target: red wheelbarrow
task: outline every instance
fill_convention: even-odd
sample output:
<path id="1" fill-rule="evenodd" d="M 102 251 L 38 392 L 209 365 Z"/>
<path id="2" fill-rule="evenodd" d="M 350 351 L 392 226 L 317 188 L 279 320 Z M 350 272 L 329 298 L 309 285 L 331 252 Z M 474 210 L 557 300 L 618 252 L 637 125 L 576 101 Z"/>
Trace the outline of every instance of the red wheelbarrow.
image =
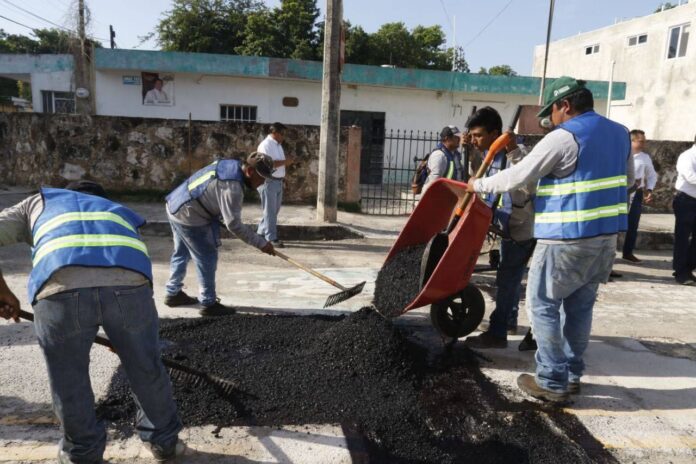
<path id="1" fill-rule="evenodd" d="M 406 248 L 429 243 L 434 244 L 438 237 L 446 241 L 444 250 L 435 251 L 435 247 L 426 247 L 421 268 L 421 288 L 419 293 L 401 313 L 430 304 L 432 324 L 442 335 L 453 338 L 460 338 L 474 331 L 483 319 L 485 308 L 483 296 L 479 289 L 469 283 L 491 223 L 493 213 L 490 207 L 477 196 L 466 193 L 467 184 L 453 180 L 439 179 L 426 190 L 387 256 L 385 262 Z M 503 134 L 492 145 L 476 176 L 482 177 L 498 151 L 507 145 L 510 140 L 509 134 Z M 430 263 L 426 263 L 429 249 L 438 256 L 430 256 Z"/>

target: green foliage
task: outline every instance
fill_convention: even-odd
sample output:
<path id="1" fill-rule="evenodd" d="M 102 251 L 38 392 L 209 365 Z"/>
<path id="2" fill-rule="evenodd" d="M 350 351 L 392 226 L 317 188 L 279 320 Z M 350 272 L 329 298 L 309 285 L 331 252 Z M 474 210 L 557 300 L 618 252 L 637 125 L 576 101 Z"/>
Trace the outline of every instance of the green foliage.
<path id="1" fill-rule="evenodd" d="M 27 100 L 32 101 L 32 95 L 31 84 L 27 82 L 21 81 L 16 81 L 17 97 L 23 98 Z"/>
<path id="2" fill-rule="evenodd" d="M 50 29 L 35 29 L 31 32 L 36 38 L 29 37 L 21 35 L 9 34 L 0 28 L 0 53 L 29 54 L 48 54 L 69 53 L 72 46 L 77 43 L 77 38 L 68 32 L 57 28 Z M 98 42 L 90 41 L 94 46 L 98 48 L 102 46 Z"/>
<path id="3" fill-rule="evenodd" d="M 488 74 L 488 70 L 484 67 L 480 67 L 478 73 L 478 74 L 482 74 L 486 75 Z"/>
<path id="4" fill-rule="evenodd" d="M 5 97 L 18 97 L 19 93 L 17 83 L 18 82 L 12 79 L 4 78 L 0 77 L 0 98 Z"/>
<path id="5" fill-rule="evenodd" d="M 490 67 L 487 71 L 484 67 L 480 67 L 479 74 L 485 74 L 503 76 L 516 76 L 519 74 L 508 65 L 498 65 Z"/>
<path id="6" fill-rule="evenodd" d="M 662 11 L 665 10 L 672 9 L 679 5 L 677 5 L 670 2 L 664 2 L 666 3 L 662 3 L 659 5 L 658 6 L 654 12 L 657 13 Z"/>

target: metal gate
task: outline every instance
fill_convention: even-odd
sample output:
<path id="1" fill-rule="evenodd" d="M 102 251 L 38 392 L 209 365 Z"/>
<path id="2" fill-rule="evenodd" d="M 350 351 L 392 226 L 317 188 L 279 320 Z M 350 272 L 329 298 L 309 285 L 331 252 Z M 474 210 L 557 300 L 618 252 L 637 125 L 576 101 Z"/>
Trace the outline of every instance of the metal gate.
<path id="1" fill-rule="evenodd" d="M 368 168 L 370 172 L 367 178 L 374 179 L 381 179 L 381 183 L 361 183 L 361 209 L 364 214 L 385 215 L 406 215 L 411 213 L 417 202 L 416 196 L 412 193 L 411 182 L 418 164 L 423 157 L 431 152 L 440 139 L 436 131 L 421 131 L 391 130 L 386 132 L 383 141 L 376 142 L 383 147 L 383 155 L 380 162 L 371 164 Z M 362 147 L 366 149 L 373 151 L 373 147 Z"/>

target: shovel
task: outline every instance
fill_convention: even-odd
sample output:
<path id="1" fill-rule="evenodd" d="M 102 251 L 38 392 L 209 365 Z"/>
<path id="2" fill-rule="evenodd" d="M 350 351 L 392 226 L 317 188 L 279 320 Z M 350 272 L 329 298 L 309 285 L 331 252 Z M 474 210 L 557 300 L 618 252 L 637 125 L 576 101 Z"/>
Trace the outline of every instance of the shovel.
<path id="1" fill-rule="evenodd" d="M 318 278 L 341 290 L 341 292 L 332 295 L 328 297 L 325 303 L 324 308 L 335 305 L 352 297 L 362 292 L 362 291 L 366 283 L 366 280 L 350 288 L 345 287 L 327 276 L 320 273 L 298 262 L 286 255 L 276 249 L 275 251 L 275 255 L 304 271 L 309 273 Z"/>
<path id="2" fill-rule="evenodd" d="M 428 243 L 425 248 L 421 262 L 421 271 L 420 278 L 421 288 L 425 285 L 441 259 L 449 244 L 449 234 L 454 230 L 474 195 L 470 192 L 466 192 L 462 198 L 460 204 L 456 207 L 455 212 L 447 228 L 443 231 L 435 235 Z M 482 178 L 490 167 L 497 153 L 510 143 L 512 137 L 507 133 L 502 133 L 491 145 L 486 156 L 474 177 L 478 178 Z M 513 130 L 521 111 L 521 106 L 518 105 L 509 126 Z"/>

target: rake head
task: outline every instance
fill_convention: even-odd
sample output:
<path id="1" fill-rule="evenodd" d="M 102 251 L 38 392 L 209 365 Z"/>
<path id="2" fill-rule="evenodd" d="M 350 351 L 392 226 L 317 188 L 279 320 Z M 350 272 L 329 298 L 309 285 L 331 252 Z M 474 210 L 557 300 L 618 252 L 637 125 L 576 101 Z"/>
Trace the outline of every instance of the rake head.
<path id="1" fill-rule="evenodd" d="M 168 371 L 172 380 L 174 381 L 190 387 L 197 387 L 204 383 L 208 383 L 214 387 L 225 396 L 232 396 L 238 388 L 238 386 L 235 382 L 205 373 L 195 373 L 187 372 L 174 368 L 169 368 Z"/>
<path id="2" fill-rule="evenodd" d="M 348 289 L 335 294 L 328 297 L 325 303 L 324 308 L 337 304 L 343 301 L 347 300 L 360 293 L 361 293 L 366 283 L 365 281 Z"/>

